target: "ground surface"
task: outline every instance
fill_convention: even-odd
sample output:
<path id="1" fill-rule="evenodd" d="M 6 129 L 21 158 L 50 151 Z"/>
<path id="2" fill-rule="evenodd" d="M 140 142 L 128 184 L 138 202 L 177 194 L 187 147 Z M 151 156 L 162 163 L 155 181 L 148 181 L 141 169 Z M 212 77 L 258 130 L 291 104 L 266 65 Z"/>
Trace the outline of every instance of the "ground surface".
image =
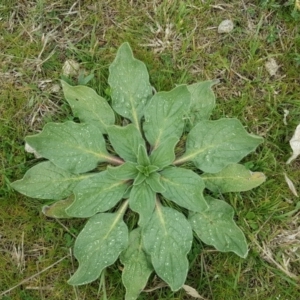
<path id="1" fill-rule="evenodd" d="M 202 245 L 195 246 L 189 257 L 191 264 L 187 284 L 193 287 L 206 299 L 299 299 L 300 287 L 300 265 L 299 200 L 290 190 L 284 179 L 285 172 L 299 191 L 300 159 L 289 165 L 285 163 L 291 153 L 288 142 L 300 120 L 300 41 L 299 28 L 300 14 L 295 7 L 294 1 L 205 1 L 157 0 L 59 1 L 40 0 L 34 1 L 2 0 L 0 4 L 0 201 L 0 298 L 4 300 L 63 299 L 121 299 L 125 292 L 120 279 L 121 265 L 117 263 L 108 269 L 105 276 L 105 287 L 97 281 L 90 285 L 73 288 L 66 283 L 77 264 L 70 251 L 76 236 L 83 225 L 82 221 L 58 221 L 46 218 L 40 213 L 43 203 L 20 195 L 11 189 L 9 183 L 22 177 L 26 170 L 36 162 L 33 156 L 24 152 L 24 136 L 39 131 L 46 122 L 70 119 L 70 110 L 63 98 L 59 83 L 65 61 L 72 59 L 80 64 L 81 77 L 94 73 L 94 77 L 88 84 L 104 96 L 107 86 L 108 66 L 114 58 L 117 49 L 122 42 L 128 41 L 133 49 L 135 56 L 146 63 L 153 86 L 158 90 L 169 90 L 177 84 L 219 78 L 221 83 L 214 88 L 218 103 L 213 118 L 226 117 L 238 117 L 249 131 L 264 137 L 266 141 L 256 152 L 245 159 L 250 169 L 264 172 L 267 177 L 266 183 L 251 192 L 227 194 L 224 198 L 235 208 L 237 223 L 245 233 L 250 247 L 249 257 L 243 260 L 232 254 L 224 254 Z M 160 288 L 140 295 L 140 299 L 192 299 L 183 291 L 173 293 L 167 288 Z M 234 29 L 230 33 L 218 34 L 217 27 L 224 18 L 234 21 Z M 273 76 L 269 73 L 265 64 L 273 58 L 279 67 Z M 147 288 L 157 287 L 160 281 L 153 276 Z M 288 110 L 287 125 L 283 123 L 284 110 Z M 76 83 L 82 80 L 75 76 L 71 79 Z"/>

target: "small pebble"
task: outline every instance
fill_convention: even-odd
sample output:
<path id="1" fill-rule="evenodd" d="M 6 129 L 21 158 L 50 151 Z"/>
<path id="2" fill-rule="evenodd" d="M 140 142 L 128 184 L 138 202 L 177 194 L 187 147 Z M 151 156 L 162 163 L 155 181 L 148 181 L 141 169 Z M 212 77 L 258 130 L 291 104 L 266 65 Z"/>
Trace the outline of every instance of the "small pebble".
<path id="1" fill-rule="evenodd" d="M 223 20 L 218 27 L 218 33 L 228 33 L 232 31 L 234 27 L 234 25 L 232 21 L 230 20 Z"/>
<path id="2" fill-rule="evenodd" d="M 265 67 L 270 76 L 274 76 L 277 72 L 279 68 L 279 67 L 276 61 L 274 60 L 276 59 L 271 58 L 265 63 Z"/>
<path id="3" fill-rule="evenodd" d="M 71 59 L 72 60 L 66 60 L 64 64 L 62 69 L 63 73 L 63 75 L 68 76 L 72 76 L 77 75 L 80 67 L 79 63 Z"/>

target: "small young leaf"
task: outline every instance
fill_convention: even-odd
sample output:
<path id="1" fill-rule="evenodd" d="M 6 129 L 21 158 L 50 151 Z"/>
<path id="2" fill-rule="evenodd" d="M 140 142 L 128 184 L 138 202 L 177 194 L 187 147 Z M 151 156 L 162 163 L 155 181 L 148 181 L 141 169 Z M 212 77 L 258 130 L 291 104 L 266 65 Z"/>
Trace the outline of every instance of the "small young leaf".
<path id="1" fill-rule="evenodd" d="M 172 291 L 176 291 L 182 287 L 186 279 L 188 268 L 187 254 L 191 248 L 193 237 L 191 226 L 184 215 L 171 208 L 159 206 L 157 205 L 152 217 L 143 229 L 143 237 L 144 247 L 147 253 L 151 255 L 152 264 L 158 276 L 168 283 L 172 290 Z"/>
<path id="2" fill-rule="evenodd" d="M 254 188 L 258 186 L 264 182 L 266 178 L 264 174 L 259 172 L 252 172 L 248 170 L 245 166 L 238 164 L 232 164 L 225 167 L 222 171 L 213 174 L 205 173 L 201 176 L 205 183 L 205 186 L 210 190 L 214 192 L 224 193 L 229 192 L 237 192 L 246 191 Z"/>
<path id="3" fill-rule="evenodd" d="M 71 121 L 68 121 L 64 123 L 50 123 L 46 124 L 41 133 L 32 136 L 26 137 L 26 142 L 40 154 L 52 162 L 59 167 L 74 173 L 83 173 L 94 169 L 99 162 L 104 162 L 108 160 L 110 156 L 105 147 L 105 142 L 101 132 L 98 128 L 90 124 L 79 124 Z"/>
<path id="4" fill-rule="evenodd" d="M 133 183 L 134 187 L 136 185 L 138 185 L 144 182 L 146 178 L 146 177 L 143 173 L 139 172 Z"/>
<path id="5" fill-rule="evenodd" d="M 215 121 L 204 121 L 200 122 L 192 129 L 188 135 L 186 145 L 186 151 L 183 156 L 175 161 L 174 164 L 179 164 L 186 161 L 193 161 L 196 167 L 205 172 L 210 173 L 215 173 L 220 171 L 225 167 L 230 164 L 239 162 L 242 158 L 254 150 L 263 140 L 261 137 L 249 134 L 246 131 L 238 119 L 220 119 Z"/>
<path id="6" fill-rule="evenodd" d="M 137 228 L 130 232 L 129 237 L 129 242 L 128 246 L 125 251 L 121 253 L 120 259 L 124 267 L 122 274 L 122 280 L 126 290 L 125 300 L 136 300 L 141 291 L 143 290 L 147 283 L 149 277 L 153 270 L 151 263 L 149 258 L 143 250 L 142 245 L 141 232 L 141 228 Z"/>
<path id="7" fill-rule="evenodd" d="M 232 207 L 224 201 L 215 199 L 211 197 L 205 197 L 210 208 L 200 213 L 194 213 L 189 216 L 189 221 L 197 235 L 203 242 L 209 245 L 213 245 L 218 251 L 227 252 L 232 251 L 244 259 L 248 253 L 247 243 L 243 233 L 235 223 L 233 219 L 234 211 Z"/>
<path id="8" fill-rule="evenodd" d="M 208 208 L 208 206 L 203 196 L 203 191 L 205 186 L 203 181 L 201 177 L 192 171 L 186 169 L 174 167 L 170 167 L 165 169 L 161 172 L 161 181 L 166 190 L 162 194 L 164 197 L 174 202 L 179 205 L 192 211 L 200 212 Z"/>
<path id="9" fill-rule="evenodd" d="M 54 203 L 49 206 L 45 205 L 44 207 L 43 205 L 42 211 L 47 217 L 56 218 L 72 218 L 66 213 L 65 209 L 70 206 L 73 202 L 75 197 L 71 196 L 70 197 L 64 200 L 61 200 Z"/>
<path id="10" fill-rule="evenodd" d="M 150 164 L 150 160 L 147 153 L 146 149 L 144 145 L 140 145 L 138 151 L 138 164 L 144 166 L 149 166 Z"/>
<path id="11" fill-rule="evenodd" d="M 219 82 L 219 80 L 211 80 L 200 82 L 186 86 L 191 94 L 191 106 L 189 116 L 189 122 L 192 127 L 200 121 L 205 120 L 210 118 L 211 113 L 215 106 L 215 96 L 213 91 L 211 87 Z"/>
<path id="12" fill-rule="evenodd" d="M 124 127 L 116 126 L 111 126 L 107 128 L 109 139 L 114 149 L 118 154 L 121 157 L 126 161 L 136 162 L 137 160 L 139 146 L 141 145 L 145 146 L 145 142 L 137 128 L 132 124 L 130 124 Z"/>
<path id="13" fill-rule="evenodd" d="M 100 129 L 102 133 L 106 133 L 106 127 L 114 124 L 115 118 L 114 113 L 110 106 L 105 99 L 100 96 L 92 89 L 88 87 L 84 86 L 72 86 L 68 84 L 64 81 L 61 81 L 63 89 L 64 95 L 66 99 L 70 105 L 74 115 L 79 118 L 81 122 L 93 124 Z"/>
<path id="14" fill-rule="evenodd" d="M 52 162 L 46 161 L 48 162 L 42 162 L 28 170 L 24 175 L 23 179 L 15 181 L 11 185 L 14 189 L 23 194 L 29 197 L 35 198 L 59 200 L 65 198 L 71 194 L 73 189 L 79 181 L 87 177 L 84 175 L 75 175 L 56 166 Z"/>
<path id="15" fill-rule="evenodd" d="M 175 152 L 174 152 L 176 144 L 178 143 L 178 138 L 176 137 L 171 137 L 162 142 L 157 148 L 153 150 L 150 156 L 150 160 L 151 164 L 159 167 L 159 169 L 162 169 L 170 165 L 175 159 Z"/>
<path id="16" fill-rule="evenodd" d="M 144 181 L 138 185 L 134 185 L 132 188 L 130 195 L 129 201 L 129 205 L 130 209 L 138 213 L 139 215 L 139 221 L 138 223 L 140 227 L 144 226 L 148 222 L 151 217 L 155 207 L 156 194 L 148 184 Z"/>
<path id="17" fill-rule="evenodd" d="M 165 187 L 162 185 L 161 180 L 161 176 L 157 173 L 152 173 L 151 175 L 146 178 L 145 182 L 151 187 L 154 192 L 158 193 L 162 193 L 166 191 Z"/>
<path id="18" fill-rule="evenodd" d="M 185 85 L 181 85 L 168 92 L 159 92 L 153 96 L 149 103 L 145 112 L 145 121 L 143 127 L 146 138 L 153 148 L 155 149 L 168 138 L 175 137 L 179 139 L 182 134 L 184 126 L 184 115 L 189 109 L 191 100 L 191 96 L 186 86 Z"/>
<path id="19" fill-rule="evenodd" d="M 95 280 L 99 277 L 103 269 L 112 264 L 116 261 L 119 255 L 128 245 L 128 229 L 122 218 L 123 214 L 118 212 L 116 213 L 106 213 L 98 214 L 89 219 L 89 220 L 83 229 L 79 234 L 74 245 L 74 255 L 79 262 L 79 267 L 77 270 L 69 280 L 68 283 L 72 285 L 81 285 L 86 284 Z"/>
<path id="20" fill-rule="evenodd" d="M 136 178 L 138 171 L 136 167 L 138 165 L 135 163 L 129 162 L 125 162 L 125 163 L 117 167 L 108 166 L 107 169 L 108 173 L 113 177 L 119 180 L 127 180 Z"/>
<path id="21" fill-rule="evenodd" d="M 148 72 L 144 63 L 134 58 L 130 47 L 128 43 L 124 43 L 119 48 L 114 62 L 110 65 L 108 82 L 111 88 L 112 106 L 115 111 L 122 116 L 131 120 L 138 129 L 140 128 L 140 120 L 144 113 L 144 110 L 148 100 L 152 97 L 152 88 L 150 84 Z"/>
<path id="22" fill-rule="evenodd" d="M 116 179 L 109 175 L 108 171 L 104 171 L 81 181 L 74 189 L 75 200 L 71 206 L 66 209 L 67 214 L 74 217 L 81 217 L 86 218 L 94 215 L 99 212 L 104 212 L 114 207 L 122 198 L 128 187 L 126 181 Z"/>
<path id="23" fill-rule="evenodd" d="M 157 166 L 151 165 L 142 166 L 144 165 L 139 165 L 135 168 L 140 172 L 143 173 L 146 177 L 151 176 L 149 175 L 155 172 L 160 169 Z"/>

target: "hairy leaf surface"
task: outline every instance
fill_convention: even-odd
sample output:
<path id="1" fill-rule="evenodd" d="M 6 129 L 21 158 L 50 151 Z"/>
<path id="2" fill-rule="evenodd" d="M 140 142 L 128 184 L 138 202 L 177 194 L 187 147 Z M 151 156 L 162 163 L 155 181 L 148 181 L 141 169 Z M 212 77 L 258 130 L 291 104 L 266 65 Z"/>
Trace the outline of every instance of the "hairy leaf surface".
<path id="1" fill-rule="evenodd" d="M 136 162 L 137 160 L 139 146 L 141 145 L 145 146 L 145 142 L 137 128 L 132 124 L 130 124 L 124 127 L 116 126 L 111 126 L 107 129 L 110 141 L 114 149 L 120 157 L 127 161 Z"/>
<path id="2" fill-rule="evenodd" d="M 134 185 L 132 188 L 130 195 L 129 202 L 129 206 L 131 209 L 139 214 L 139 220 L 138 224 L 143 227 L 150 219 L 154 210 L 155 206 L 155 204 L 156 194 L 148 184 L 144 181 L 138 185 Z"/>
<path id="3" fill-rule="evenodd" d="M 68 84 L 64 81 L 61 82 L 63 89 L 64 95 L 66 99 L 70 105 L 73 112 L 74 116 L 79 118 L 81 122 L 93 124 L 100 129 L 102 133 L 106 133 L 106 129 L 108 125 L 113 125 L 115 120 L 115 116 L 113 111 L 107 101 L 107 100 L 98 95 L 93 89 L 86 86 L 72 86 Z"/>
<path id="4" fill-rule="evenodd" d="M 151 256 L 152 264 L 158 276 L 168 283 L 172 290 L 175 291 L 181 288 L 185 281 L 187 275 L 188 267 L 187 253 L 190 251 L 193 237 L 191 226 L 184 216 L 184 215 L 169 207 L 156 206 L 153 216 L 143 229 L 143 240 L 145 249 Z"/>
<path id="5" fill-rule="evenodd" d="M 153 150 L 150 156 L 150 160 L 151 164 L 156 166 L 162 169 L 170 165 L 175 159 L 175 147 L 179 140 L 175 137 L 172 137 L 167 139 L 161 143 L 159 145 L 156 149 Z"/>
<path id="6" fill-rule="evenodd" d="M 162 193 L 166 190 L 164 186 L 163 186 L 161 182 L 161 178 L 160 174 L 156 173 L 149 174 L 151 175 L 147 177 L 145 181 L 152 189 L 154 191 L 157 193 Z"/>
<path id="7" fill-rule="evenodd" d="M 71 194 L 73 189 L 79 181 L 84 179 L 89 175 L 79 175 L 73 174 L 58 167 L 51 162 L 47 161 L 48 162 L 42 162 L 28 170 L 25 174 L 23 179 L 15 181 L 11 185 L 14 189 L 23 194 L 29 197 L 35 198 L 59 200 L 65 198 Z"/>
<path id="8" fill-rule="evenodd" d="M 46 124 L 41 133 L 32 136 L 26 137 L 26 142 L 40 154 L 52 162 L 59 167 L 74 173 L 83 173 L 94 169 L 99 162 L 104 162 L 108 160 L 110 156 L 107 151 L 104 139 L 100 130 L 95 126 L 88 124 L 79 124 L 71 121 L 68 121 L 64 123 L 50 123 Z"/>
<path id="9" fill-rule="evenodd" d="M 79 266 L 77 270 L 69 280 L 69 284 L 74 285 L 81 285 L 86 284 L 95 280 L 99 277 L 103 269 L 116 261 L 119 255 L 128 245 L 128 229 L 122 218 L 123 214 L 118 212 L 116 213 L 104 213 L 98 214 L 89 219 L 89 220 L 83 229 L 79 234 L 75 242 L 74 249 L 74 255 L 79 262 Z"/>
<path id="10" fill-rule="evenodd" d="M 165 169 L 161 173 L 161 179 L 162 183 L 166 190 L 162 194 L 164 197 L 174 202 L 179 205 L 192 211 L 200 212 L 204 210 L 208 207 L 203 195 L 203 191 L 205 187 L 204 182 L 201 177 L 192 171 L 186 169 L 174 167 L 170 167 Z"/>
<path id="11" fill-rule="evenodd" d="M 264 174 L 260 172 L 252 172 L 248 170 L 245 166 L 238 164 L 232 164 L 225 167 L 222 171 L 213 174 L 205 173 L 201 176 L 205 183 L 205 186 L 210 190 L 214 192 L 224 193 L 229 192 L 236 192 L 247 191 L 254 188 L 258 186 L 264 182 L 266 178 Z"/>
<path id="12" fill-rule="evenodd" d="M 149 159 L 145 145 L 140 145 L 138 151 L 138 160 L 137 160 L 139 165 L 145 166 L 149 166 L 150 164 L 150 159 Z"/>
<path id="13" fill-rule="evenodd" d="M 208 245 L 213 245 L 218 251 L 227 252 L 232 251 L 244 259 L 248 253 L 247 243 L 243 233 L 233 220 L 234 212 L 233 208 L 223 200 L 218 200 L 211 197 L 206 197 L 209 207 L 210 208 L 200 213 L 194 213 L 189 216 L 189 221 L 193 229 L 201 240 Z"/>
<path id="14" fill-rule="evenodd" d="M 219 80 L 211 80 L 205 81 L 193 84 L 186 86 L 191 94 L 191 106 L 189 116 L 189 122 L 192 127 L 200 121 L 204 120 L 209 119 L 213 109 L 215 108 L 215 96 L 213 91 L 211 87 L 219 82 Z"/>
<path id="15" fill-rule="evenodd" d="M 128 187 L 128 184 L 123 180 L 118 180 L 112 177 L 107 171 L 104 171 L 81 181 L 75 188 L 74 191 L 75 196 L 75 200 L 71 206 L 66 209 L 67 214 L 74 217 L 84 217 L 84 218 L 92 216 L 99 212 L 104 212 L 114 207 L 122 198 L 124 194 Z"/>
<path id="16" fill-rule="evenodd" d="M 118 50 L 117 54 L 115 59 L 109 68 L 109 75 L 108 82 L 111 88 L 112 106 L 115 111 L 122 116 L 131 120 L 138 129 L 140 128 L 139 122 L 144 113 L 145 107 L 148 101 L 152 96 L 152 88 L 150 84 L 148 72 L 144 63 L 134 58 L 130 47 L 128 43 L 124 43 Z"/>
<path id="17" fill-rule="evenodd" d="M 191 100 L 191 96 L 186 86 L 185 85 L 181 85 L 168 92 L 159 92 L 153 96 L 149 103 L 145 112 L 145 121 L 143 127 L 146 138 L 153 148 L 155 149 L 163 142 L 167 139 L 174 137 L 179 139 L 182 134 L 184 126 L 184 114 L 188 111 Z"/>
<path id="18" fill-rule="evenodd" d="M 66 208 L 70 206 L 73 202 L 74 200 L 74 196 L 72 195 L 66 199 L 57 201 L 54 203 L 48 206 L 48 205 L 43 206 L 42 211 L 47 217 L 56 218 L 72 218 L 65 212 Z"/>
<path id="19" fill-rule="evenodd" d="M 135 163 L 129 162 L 125 162 L 125 163 L 117 167 L 108 166 L 107 169 L 108 173 L 113 177 L 120 180 L 125 180 L 134 179 L 137 175 L 138 171 L 136 167 L 137 167 L 137 164 Z"/>
<path id="20" fill-rule="evenodd" d="M 214 121 L 201 121 L 192 129 L 188 135 L 186 143 L 186 153 L 174 163 L 178 164 L 187 161 L 193 161 L 197 168 L 208 173 L 215 173 L 220 171 L 225 167 L 230 164 L 239 162 L 244 157 L 255 149 L 263 140 L 261 137 L 249 134 L 243 127 L 239 120 L 235 119 L 222 119 Z"/>
<path id="21" fill-rule="evenodd" d="M 143 249 L 142 244 L 141 232 L 141 228 L 137 228 L 130 232 L 129 238 L 129 242 L 128 246 L 125 251 L 121 253 L 120 259 L 124 267 L 122 274 L 122 280 L 126 290 L 125 300 L 135 300 L 146 285 L 149 277 L 153 270 L 150 259 Z"/>

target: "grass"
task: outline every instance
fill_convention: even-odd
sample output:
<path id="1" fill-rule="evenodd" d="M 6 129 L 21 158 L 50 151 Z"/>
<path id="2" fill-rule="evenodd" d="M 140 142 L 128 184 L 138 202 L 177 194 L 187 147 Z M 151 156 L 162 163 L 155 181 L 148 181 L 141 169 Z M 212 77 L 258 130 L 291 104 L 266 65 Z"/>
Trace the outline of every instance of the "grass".
<path id="1" fill-rule="evenodd" d="M 87 84 L 106 96 L 108 67 L 121 43 L 128 40 L 134 50 L 135 56 L 146 63 L 153 86 L 158 90 L 169 90 L 177 84 L 219 78 L 221 83 L 214 88 L 217 96 L 217 106 L 213 118 L 238 117 L 249 131 L 264 137 L 266 142 L 255 152 L 244 160 L 251 169 L 264 172 L 268 179 L 264 185 L 250 192 L 227 194 L 223 196 L 235 209 L 237 222 L 245 233 L 250 247 L 249 257 L 243 260 L 232 254 L 220 253 L 199 243 L 193 248 L 189 256 L 191 266 L 186 284 L 193 287 L 206 299 L 298 299 L 300 289 L 299 244 L 299 213 L 293 211 L 299 201 L 289 190 L 282 174 L 287 173 L 299 190 L 299 159 L 289 165 L 285 164 L 291 152 L 288 142 L 299 122 L 300 112 L 299 91 L 300 40 L 299 29 L 300 12 L 294 10 L 293 0 L 283 4 L 279 1 L 182 1 L 178 0 L 144 1 L 67 1 L 54 2 L 49 0 L 29 1 L 3 0 L 0 5 L 0 92 L 0 196 L 1 200 L 0 221 L 0 294 L 3 300 L 64 299 L 123 299 L 124 291 L 120 278 L 122 265 L 118 262 L 109 268 L 100 280 L 86 286 L 72 287 L 65 283 L 77 267 L 70 250 L 83 223 L 79 220 L 58 221 L 45 218 L 41 213 L 42 202 L 19 195 L 10 188 L 9 183 L 22 177 L 26 170 L 35 163 L 34 157 L 24 151 L 24 136 L 38 131 L 48 121 L 62 121 L 70 118 L 70 110 L 63 99 L 61 90 L 57 90 L 64 62 L 69 59 L 77 60 L 84 75 L 94 74 L 94 78 Z M 167 288 L 161 288 L 140 295 L 140 299 L 192 299 L 183 291 L 173 293 Z M 217 34 L 217 26 L 223 19 L 232 19 L 236 26 L 230 34 Z M 264 66 L 269 58 L 274 58 L 280 67 L 275 76 L 270 77 Z M 148 289 L 155 287 L 161 282 L 152 275 Z M 283 122 L 283 109 L 289 109 L 286 126 Z M 79 82 L 75 75 L 72 82 Z"/>

